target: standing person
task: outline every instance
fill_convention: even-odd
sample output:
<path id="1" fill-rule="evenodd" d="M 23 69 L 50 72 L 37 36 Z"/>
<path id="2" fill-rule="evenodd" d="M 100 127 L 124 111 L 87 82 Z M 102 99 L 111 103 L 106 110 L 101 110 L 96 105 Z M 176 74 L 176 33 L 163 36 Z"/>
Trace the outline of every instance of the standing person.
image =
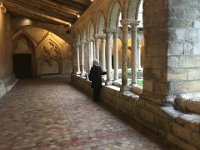
<path id="1" fill-rule="evenodd" d="M 106 74 L 106 72 L 103 72 L 101 66 L 99 66 L 99 64 L 98 60 L 94 60 L 93 63 L 93 65 L 90 71 L 89 76 L 89 80 L 92 81 L 92 85 L 91 86 L 93 89 L 93 100 L 99 100 L 100 96 L 100 92 L 102 87 L 102 78 L 101 76 Z"/>

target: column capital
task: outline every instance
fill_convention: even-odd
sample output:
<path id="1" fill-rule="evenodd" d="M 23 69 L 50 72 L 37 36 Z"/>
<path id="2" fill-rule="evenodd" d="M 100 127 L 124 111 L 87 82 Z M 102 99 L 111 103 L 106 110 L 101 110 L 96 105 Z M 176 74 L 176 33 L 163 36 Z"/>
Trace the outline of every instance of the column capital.
<path id="1" fill-rule="evenodd" d="M 133 26 L 138 26 L 140 22 L 141 21 L 135 20 L 134 20 L 130 22 L 130 25 Z"/>
<path id="2" fill-rule="evenodd" d="M 120 31 L 120 29 L 108 28 L 106 29 L 104 29 L 104 33 L 119 33 Z"/>
<path id="3" fill-rule="evenodd" d="M 94 39 L 96 38 L 92 37 L 88 39 L 90 40 L 88 41 L 94 42 L 96 40 Z"/>
<path id="4" fill-rule="evenodd" d="M 128 19 L 122 19 L 124 20 L 120 20 L 120 21 L 123 26 L 125 25 L 129 26 L 127 25 L 130 24 L 130 20 Z"/>
<path id="5" fill-rule="evenodd" d="M 106 38 L 106 34 L 102 34 L 100 35 L 99 36 L 100 39 L 105 39 Z"/>
<path id="6" fill-rule="evenodd" d="M 98 34 L 94 34 L 94 38 L 96 39 L 100 38 L 100 35 Z"/>
<path id="7" fill-rule="evenodd" d="M 79 44 L 82 45 L 87 44 L 87 42 L 85 41 L 83 41 Z"/>
<path id="8" fill-rule="evenodd" d="M 139 25 L 140 21 L 133 19 L 124 19 L 120 21 L 122 25 L 137 25 L 135 26 Z"/>
<path id="9" fill-rule="evenodd" d="M 79 43 L 74 44 L 78 47 L 79 45 L 80 47 L 80 43 Z"/>

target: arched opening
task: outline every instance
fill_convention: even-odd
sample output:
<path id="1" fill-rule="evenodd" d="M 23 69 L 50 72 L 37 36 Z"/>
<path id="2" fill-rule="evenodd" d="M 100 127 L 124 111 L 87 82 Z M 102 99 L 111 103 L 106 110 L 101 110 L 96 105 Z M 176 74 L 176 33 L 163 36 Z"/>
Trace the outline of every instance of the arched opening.
<path id="1" fill-rule="evenodd" d="M 89 63 L 87 58 L 89 58 L 89 54 L 86 47 L 87 47 L 86 42 L 86 30 L 84 26 L 81 33 L 81 37 L 80 41 L 81 40 L 80 44 L 81 48 L 81 68 L 82 76 L 85 76 L 85 72 L 89 72 L 89 68 L 88 68 L 89 66 L 85 64 L 88 64 Z"/>
<path id="2" fill-rule="evenodd" d="M 93 60 L 96 59 L 95 43 L 94 34 L 94 24 L 92 20 L 91 20 L 89 24 L 88 32 L 89 42 L 89 68 L 91 68 Z"/>
<path id="3" fill-rule="evenodd" d="M 97 33 L 96 38 L 97 42 L 96 40 L 97 43 L 96 43 L 98 47 L 99 51 L 99 60 L 101 67 L 102 65 L 102 70 L 106 70 L 106 62 L 105 57 L 106 59 L 105 52 L 105 43 L 106 45 L 105 41 L 106 35 L 104 34 L 105 26 L 105 18 L 102 12 L 99 12 L 98 16 L 97 27 Z M 104 78 L 105 80 L 105 75 Z"/>
<path id="4" fill-rule="evenodd" d="M 119 81 L 119 77 L 121 77 L 121 61 L 122 63 L 121 56 L 122 47 L 121 42 L 121 22 L 120 22 L 122 18 L 122 14 L 120 6 L 118 2 L 113 2 L 113 3 L 110 8 L 109 23 L 109 30 L 106 32 L 111 32 L 108 34 L 111 34 L 110 41 L 111 39 L 111 51 L 112 49 L 111 56 L 112 54 L 111 63 L 111 67 L 112 69 L 111 74 L 111 78 L 114 82 L 113 81 L 113 85 L 117 85 Z"/>
<path id="5" fill-rule="evenodd" d="M 15 72 L 17 66 L 19 66 L 20 63 L 26 65 L 24 64 L 28 65 L 28 62 L 31 62 L 31 66 L 29 63 L 29 70 L 31 70 L 31 72 L 26 75 L 31 74 L 31 77 L 35 77 L 39 76 L 56 74 L 62 75 L 66 75 L 71 73 L 72 69 L 72 60 L 71 58 L 72 54 L 71 50 L 71 46 L 62 39 L 53 33 L 43 29 L 30 26 L 26 26 L 18 31 L 13 37 L 13 54 L 16 56 L 13 56 L 13 64 L 14 70 Z M 27 63 L 23 63 L 18 61 L 23 61 L 27 61 Z M 27 72 L 28 71 L 28 67 L 27 65 L 26 67 Z M 19 68 L 25 68 L 25 66 L 23 66 Z M 19 63 L 19 64 L 15 64 L 18 62 Z M 28 59 L 31 58 L 31 60 Z"/>
<path id="6" fill-rule="evenodd" d="M 16 78 L 28 78 L 35 77 L 36 73 L 35 66 L 35 55 L 34 51 L 35 51 L 33 42 L 24 34 L 22 33 L 19 35 L 13 41 L 13 49 L 14 47 L 13 56 L 13 73 L 14 73 Z"/>
<path id="7" fill-rule="evenodd" d="M 144 38 L 143 33 L 143 0 L 139 0 L 136 2 L 129 0 L 127 4 L 127 18 L 131 20 L 133 20 L 129 25 L 129 30 L 128 49 L 128 54 L 131 58 L 128 56 L 129 60 L 128 65 L 128 84 L 136 84 L 142 88 L 143 86 L 143 65 L 144 57 L 142 58 L 144 51 L 142 51 L 142 49 L 144 46 L 144 42 L 142 42 Z M 135 69 L 135 74 L 134 72 Z"/>

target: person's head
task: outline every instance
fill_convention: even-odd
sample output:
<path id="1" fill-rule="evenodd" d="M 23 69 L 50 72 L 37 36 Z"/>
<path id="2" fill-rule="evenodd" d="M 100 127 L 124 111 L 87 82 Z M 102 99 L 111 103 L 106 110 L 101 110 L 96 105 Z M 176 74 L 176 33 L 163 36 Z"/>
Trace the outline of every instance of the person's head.
<path id="1" fill-rule="evenodd" d="M 98 60 L 93 60 L 93 65 L 94 65 L 98 66 L 99 64 Z"/>

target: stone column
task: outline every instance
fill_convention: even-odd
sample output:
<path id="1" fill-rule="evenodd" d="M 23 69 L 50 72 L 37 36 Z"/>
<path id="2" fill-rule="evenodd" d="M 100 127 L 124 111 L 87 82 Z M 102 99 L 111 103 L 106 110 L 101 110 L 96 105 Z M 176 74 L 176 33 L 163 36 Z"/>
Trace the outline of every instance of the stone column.
<path id="1" fill-rule="evenodd" d="M 113 35 L 114 47 L 114 80 L 118 80 L 118 60 L 119 62 L 118 57 L 118 33 L 116 30 L 114 33 L 113 31 Z"/>
<path id="2" fill-rule="evenodd" d="M 96 54 L 96 58 L 99 62 L 99 35 L 97 34 L 95 34 L 94 38 L 95 36 L 95 42 Z"/>
<path id="3" fill-rule="evenodd" d="M 106 36 L 104 35 L 102 35 L 101 38 L 101 45 L 102 59 L 101 57 L 102 62 L 101 67 L 102 65 L 102 70 L 104 70 L 105 72 L 106 68 L 106 61 L 105 57 L 106 57 L 105 53 L 106 39 L 105 41 Z"/>
<path id="4" fill-rule="evenodd" d="M 128 81 L 127 74 L 127 70 L 128 52 L 127 53 L 128 49 L 128 20 L 121 20 L 122 26 L 122 86 L 120 87 L 120 91 L 123 92 L 129 90 L 128 86 L 127 85 Z"/>
<path id="5" fill-rule="evenodd" d="M 84 76 L 85 74 L 85 67 L 84 63 L 85 55 L 85 44 L 83 41 L 81 44 L 81 75 Z"/>
<path id="6" fill-rule="evenodd" d="M 112 68 L 112 42 L 111 44 L 112 40 L 112 32 L 107 29 L 106 32 L 106 62 L 107 74 L 107 78 L 106 85 L 108 85 L 112 84 L 111 78 Z"/>
<path id="7" fill-rule="evenodd" d="M 3 75 L 4 77 L 4 70 L 6 69 L 5 66 L 5 61 L 6 63 L 5 59 L 6 55 L 6 50 L 5 52 L 6 47 L 5 42 L 6 42 L 5 40 L 5 36 L 6 24 L 5 15 L 3 11 L 3 7 L 0 7 L 0 69 L 1 67 L 0 72 L 0 79 Z M 0 5 L 4 5 L 3 4 L 0 0 Z M 1 86 L 1 82 L 0 84 Z"/>
<path id="8" fill-rule="evenodd" d="M 87 43 L 88 41 L 88 68 L 90 71 L 92 64 L 92 56 L 93 58 L 92 51 L 92 45 L 90 39 L 88 39 Z"/>
<path id="9" fill-rule="evenodd" d="M 95 40 L 93 38 L 91 41 L 91 48 L 93 49 L 91 49 L 93 56 L 93 57 L 92 61 L 96 59 L 96 55 L 95 44 Z"/>
<path id="10" fill-rule="evenodd" d="M 77 60 L 77 70 L 76 74 L 80 74 L 80 54 L 79 56 L 80 52 L 80 44 L 77 43 L 76 46 Z"/>
<path id="11" fill-rule="evenodd" d="M 132 56 L 132 62 L 131 60 L 132 64 L 131 63 L 132 71 L 132 84 L 136 84 L 137 82 L 137 68 L 138 64 L 137 64 L 138 62 L 137 61 L 138 57 L 137 59 L 138 55 L 137 40 L 137 26 L 139 25 L 139 21 L 135 21 L 131 23 L 131 46 L 132 54 L 131 52 Z"/>

